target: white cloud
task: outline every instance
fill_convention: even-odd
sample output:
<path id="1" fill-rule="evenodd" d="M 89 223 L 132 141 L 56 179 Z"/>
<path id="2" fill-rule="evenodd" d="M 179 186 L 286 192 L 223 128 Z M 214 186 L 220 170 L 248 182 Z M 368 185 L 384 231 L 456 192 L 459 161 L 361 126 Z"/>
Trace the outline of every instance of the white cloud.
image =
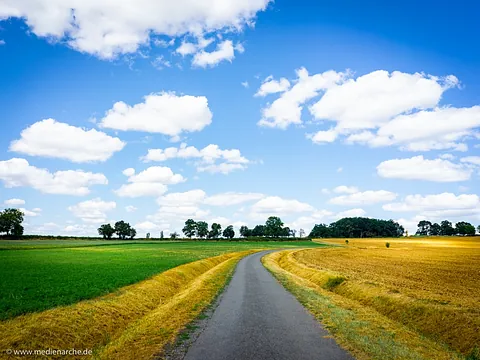
<path id="1" fill-rule="evenodd" d="M 282 93 L 281 96 L 272 103 L 267 105 L 262 111 L 262 119 L 257 123 L 260 126 L 275 128 L 286 129 L 290 124 L 302 124 L 301 114 L 304 104 L 309 100 L 319 95 L 321 90 L 325 90 L 344 80 L 346 74 L 333 71 L 328 71 L 323 73 L 310 76 L 305 68 L 301 68 L 296 71 L 297 77 L 294 85 L 289 90 Z"/>
<path id="2" fill-rule="evenodd" d="M 39 208 L 37 208 L 30 210 L 23 208 L 19 208 L 19 210 L 23 212 L 26 217 L 35 217 L 39 216 L 42 210 Z"/>
<path id="3" fill-rule="evenodd" d="M 125 145 L 119 138 L 115 138 L 94 129 L 86 130 L 81 128 L 58 122 L 53 119 L 47 119 L 35 123 L 21 132 L 21 138 L 11 142 L 9 150 L 33 156 L 41 156 L 66 159 L 77 163 L 101 161 L 102 162 L 107 160 L 116 152 L 122 150 Z"/>
<path id="4" fill-rule="evenodd" d="M 12 198 L 14 199 L 9 199 L 4 201 L 4 204 L 7 205 L 13 205 L 11 206 L 20 205 L 24 205 L 26 200 L 20 199 Z"/>
<path id="5" fill-rule="evenodd" d="M 0 46 L 3 45 L 7 44 L 6 43 L 4 40 L 0 40 Z"/>
<path id="6" fill-rule="evenodd" d="M 290 83 L 286 78 L 282 78 L 279 80 L 274 80 L 271 76 L 266 78 L 255 95 L 255 96 L 259 96 L 263 97 L 269 94 L 272 94 L 287 91 L 290 87 Z"/>
<path id="7" fill-rule="evenodd" d="M 204 203 L 208 205 L 217 206 L 228 206 L 241 204 L 247 202 L 261 199 L 265 197 L 265 194 L 255 193 L 249 193 L 229 192 L 224 193 L 220 193 L 215 195 L 210 196 L 205 199 Z"/>
<path id="8" fill-rule="evenodd" d="M 193 66 L 202 67 L 213 67 L 217 65 L 223 61 L 227 61 L 231 62 L 235 57 L 235 49 L 239 52 L 243 52 L 241 47 L 234 46 L 231 40 L 226 40 L 219 43 L 217 46 L 216 50 L 209 52 L 202 50 L 196 53 L 193 58 L 192 63 Z"/>
<path id="9" fill-rule="evenodd" d="M 168 190 L 167 185 L 178 184 L 187 180 L 180 174 L 174 174 L 172 170 L 168 167 L 164 167 L 154 166 L 155 167 L 150 167 L 143 171 L 135 175 L 135 174 L 130 175 L 128 179 L 128 184 L 123 185 L 117 190 L 114 192 L 121 197 L 130 197 L 132 198 L 146 196 L 159 196 L 163 194 Z M 129 170 L 127 174 L 131 173 Z"/>
<path id="10" fill-rule="evenodd" d="M 161 70 L 165 68 L 166 67 L 170 68 L 172 65 L 170 61 L 165 59 L 166 58 L 162 55 L 156 57 L 155 58 L 152 62 L 152 64 L 156 69 Z"/>
<path id="11" fill-rule="evenodd" d="M 354 79 L 350 79 L 338 86 L 334 86 L 328 89 L 320 100 L 309 109 L 317 120 L 327 120 L 336 121 L 338 130 L 366 129 L 373 128 L 388 121 L 395 116 L 416 109 L 427 109 L 435 107 L 439 102 L 444 91 L 458 84 L 458 80 L 453 76 L 438 78 L 419 73 L 411 74 L 396 71 L 391 73 L 382 70 L 378 70 Z"/>
<path id="12" fill-rule="evenodd" d="M 206 126 L 211 124 L 212 114 L 208 106 L 207 98 L 203 96 L 190 96 L 188 95 L 178 96 L 174 93 L 168 93 L 164 92 L 159 94 L 152 94 L 145 96 L 144 102 L 131 106 L 121 101 L 114 104 L 113 108 L 106 112 L 105 116 L 100 123 L 100 127 L 126 131 L 142 131 L 152 133 L 159 133 L 170 136 L 176 140 L 182 133 L 200 131 Z"/>
<path id="13" fill-rule="evenodd" d="M 134 211 L 138 210 L 138 208 L 132 205 L 129 205 L 125 207 L 125 210 L 128 212 L 136 212 Z"/>
<path id="14" fill-rule="evenodd" d="M 125 169 L 122 173 L 124 173 L 122 174 L 129 177 L 134 175 L 135 173 L 135 169 L 133 168 L 129 168 Z"/>
<path id="15" fill-rule="evenodd" d="M 330 199 L 329 203 L 337 205 L 355 206 L 356 205 L 366 205 L 384 202 L 390 201 L 394 200 L 397 196 L 395 193 L 383 190 L 379 190 L 377 191 L 370 191 L 358 192 L 347 195 L 340 196 Z"/>
<path id="16" fill-rule="evenodd" d="M 165 223 L 154 223 L 150 221 L 145 221 L 143 222 L 137 223 L 133 226 L 137 231 L 153 232 L 157 232 L 164 231 L 164 233 L 169 231 L 170 225 Z M 160 235 L 155 234 L 155 238 L 156 237 Z M 152 233 L 150 237 L 153 237 Z M 163 235 L 166 236 L 166 234 Z"/>
<path id="17" fill-rule="evenodd" d="M 337 173 L 339 173 L 343 171 L 343 167 L 339 167 L 338 169 L 337 167 Z"/>
<path id="18" fill-rule="evenodd" d="M 358 188 L 353 186 L 349 186 L 341 185 L 342 186 L 338 186 L 332 190 L 334 191 L 332 192 L 339 193 L 351 194 L 359 192 L 359 190 Z"/>
<path id="19" fill-rule="evenodd" d="M 253 25 L 257 12 L 265 10 L 270 0 L 248 0 L 244 1 L 228 0 L 221 1 L 207 0 L 200 2 L 192 0 L 168 1 L 124 0 L 113 2 L 104 0 L 92 1 L 83 1 L 67 0 L 63 1 L 33 0 L 18 1 L 14 0 L 6 0 L 0 6 L 0 18 L 23 18 L 35 35 L 49 39 L 66 41 L 73 49 L 107 59 L 114 58 L 120 54 L 134 53 L 142 46 L 148 45 L 152 36 L 160 35 L 175 38 L 188 34 L 198 36 L 204 33 L 229 30 L 241 31 L 246 25 Z"/>
<path id="20" fill-rule="evenodd" d="M 89 186 L 96 185 L 107 185 L 108 181 L 104 174 L 98 173 L 85 172 L 81 170 L 75 170 L 59 171 L 52 173 L 45 169 L 41 169 L 30 165 L 27 160 L 19 158 L 13 158 L 7 161 L 0 161 L 0 179 L 3 180 L 5 187 L 9 188 L 25 186 L 34 188 L 44 193 L 55 194 L 64 194 L 81 196 L 86 195 L 90 192 Z"/>
<path id="21" fill-rule="evenodd" d="M 245 88 L 249 88 L 249 84 L 248 81 L 243 81 L 245 82 L 241 82 L 241 85 Z"/>
<path id="22" fill-rule="evenodd" d="M 377 172 L 381 177 L 388 178 L 406 179 L 413 180 L 424 180 L 438 182 L 452 182 L 469 180 L 472 170 L 461 165 L 453 163 L 447 160 L 439 159 L 430 160 L 426 159 L 422 156 L 416 156 L 411 158 L 387 160 L 381 163 L 377 167 Z"/>
<path id="23" fill-rule="evenodd" d="M 311 139 L 313 142 L 318 144 L 323 143 L 331 143 L 335 141 L 338 135 L 336 131 L 333 129 L 328 129 L 330 130 L 323 131 L 319 131 L 314 134 L 307 134 L 307 138 Z"/>
<path id="24" fill-rule="evenodd" d="M 72 212 L 75 217 L 81 218 L 83 222 L 96 224 L 106 222 L 106 213 L 116 208 L 116 203 L 112 201 L 108 202 L 104 201 L 99 198 L 94 199 L 85 201 L 72 206 L 68 207 L 68 210 Z"/>
<path id="25" fill-rule="evenodd" d="M 173 147 L 162 149 L 149 149 L 147 155 L 141 158 L 144 162 L 159 161 L 166 161 L 175 158 L 189 159 L 191 158 L 200 160 L 195 163 L 198 172 L 212 172 L 210 173 L 220 172 L 226 174 L 234 170 L 241 170 L 246 169 L 249 160 L 242 156 L 240 150 L 236 149 L 228 149 L 224 150 L 220 149 L 218 145 L 211 144 L 200 150 L 193 146 L 188 146 L 184 143 L 182 143 L 179 148 Z"/>
<path id="26" fill-rule="evenodd" d="M 460 159 L 460 160 L 462 163 L 466 163 L 480 166 L 480 156 L 468 156 Z"/>
<path id="27" fill-rule="evenodd" d="M 251 209 L 252 213 L 273 215 L 288 214 L 296 213 L 313 211 L 314 209 L 311 205 L 301 202 L 297 200 L 289 199 L 284 199 L 280 197 L 276 196 L 269 196 L 260 200 L 252 205 Z"/>
<path id="28" fill-rule="evenodd" d="M 354 208 L 356 209 L 352 209 L 340 212 L 335 215 L 335 220 L 336 220 L 347 217 L 363 217 L 366 215 L 366 211 L 360 208 Z"/>
<path id="29" fill-rule="evenodd" d="M 455 160 L 456 158 L 453 154 L 445 153 L 446 154 L 441 154 L 439 157 L 439 158 L 447 160 Z"/>
<path id="30" fill-rule="evenodd" d="M 169 193 L 165 195 L 158 198 L 157 203 L 162 206 L 174 207 L 177 206 L 196 206 L 204 201 L 206 194 L 203 190 L 197 189 L 192 190 L 180 193 L 181 192 L 173 193 Z"/>
<path id="31" fill-rule="evenodd" d="M 382 207 L 385 211 L 398 212 L 416 212 L 418 218 L 429 219 L 433 221 L 437 221 L 446 218 L 480 216 L 480 197 L 475 194 L 466 194 L 456 195 L 452 193 L 440 193 L 442 194 L 424 195 L 417 194 L 406 196 L 402 202 L 396 203 L 386 204 Z"/>

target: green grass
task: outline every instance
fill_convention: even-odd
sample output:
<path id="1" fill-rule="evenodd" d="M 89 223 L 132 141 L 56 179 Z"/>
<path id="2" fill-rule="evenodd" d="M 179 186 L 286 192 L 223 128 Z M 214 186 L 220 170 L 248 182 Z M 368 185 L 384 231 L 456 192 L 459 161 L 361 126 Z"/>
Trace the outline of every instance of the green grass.
<path id="1" fill-rule="evenodd" d="M 182 264 L 230 252 L 259 248 L 311 247 L 321 245 L 310 242 L 210 242 L 203 241 L 193 242 L 151 242 L 139 241 L 132 243 L 110 241 L 66 240 L 58 241 L 41 240 L 37 241 L 1 241 L 0 246 L 5 251 L 0 251 L 0 321 L 27 313 L 41 311 L 61 305 L 65 305 L 111 293 L 121 287 L 135 283 Z"/>

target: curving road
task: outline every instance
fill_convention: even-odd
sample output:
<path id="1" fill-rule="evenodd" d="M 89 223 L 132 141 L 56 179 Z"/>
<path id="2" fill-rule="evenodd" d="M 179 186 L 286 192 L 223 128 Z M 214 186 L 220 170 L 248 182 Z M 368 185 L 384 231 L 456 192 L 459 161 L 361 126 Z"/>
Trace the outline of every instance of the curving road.
<path id="1" fill-rule="evenodd" d="M 260 261 L 261 257 L 269 252 L 263 252 L 248 256 L 240 261 L 233 277 L 205 329 L 191 346 L 186 355 L 185 360 L 256 360 L 265 359 L 278 360 L 353 359 L 349 354 L 338 346 L 332 338 L 328 338 L 328 333 L 303 307 L 292 295 L 283 288 L 263 266 Z"/>

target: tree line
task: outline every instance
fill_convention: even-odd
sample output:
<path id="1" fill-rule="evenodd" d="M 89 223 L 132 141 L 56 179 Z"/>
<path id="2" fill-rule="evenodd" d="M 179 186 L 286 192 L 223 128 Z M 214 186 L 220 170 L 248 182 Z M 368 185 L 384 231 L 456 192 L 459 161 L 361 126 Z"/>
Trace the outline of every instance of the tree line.
<path id="1" fill-rule="evenodd" d="M 311 231 L 309 237 L 314 238 L 337 238 L 341 237 L 346 238 L 362 238 L 385 237 L 398 237 L 403 236 L 405 230 L 403 226 L 392 220 L 385 220 L 361 217 L 342 218 L 341 219 L 328 225 L 324 224 L 316 224 Z"/>
<path id="2" fill-rule="evenodd" d="M 423 220 L 418 223 L 417 228 L 416 235 L 425 236 L 450 236 L 459 235 L 466 236 L 474 236 L 476 232 L 475 226 L 470 223 L 463 221 L 457 222 L 454 228 L 451 221 L 445 220 L 440 223 L 441 224 L 431 222 L 426 220 Z M 480 224 L 477 228 L 477 230 L 480 234 Z"/>
<path id="3" fill-rule="evenodd" d="M 9 208 L 0 212 L 0 233 L 6 233 L 7 236 L 11 236 L 18 237 L 22 236 L 24 232 L 24 228 L 22 225 L 23 219 L 24 221 L 24 216 L 23 212 L 17 209 Z"/>
<path id="4" fill-rule="evenodd" d="M 192 219 L 188 219 L 185 223 L 182 231 L 187 238 L 197 237 L 201 239 L 205 238 L 210 239 L 216 239 L 223 235 L 224 238 L 233 239 L 235 236 L 233 225 L 229 225 L 222 230 L 221 224 L 216 223 L 212 223 L 210 229 L 208 223 L 204 221 L 195 221 Z M 288 227 L 284 227 L 283 221 L 278 217 L 274 216 L 270 216 L 264 225 L 257 225 L 251 229 L 246 226 L 241 226 L 239 230 L 240 235 L 245 238 L 260 237 L 277 238 L 295 236 L 297 230 L 292 230 Z"/>

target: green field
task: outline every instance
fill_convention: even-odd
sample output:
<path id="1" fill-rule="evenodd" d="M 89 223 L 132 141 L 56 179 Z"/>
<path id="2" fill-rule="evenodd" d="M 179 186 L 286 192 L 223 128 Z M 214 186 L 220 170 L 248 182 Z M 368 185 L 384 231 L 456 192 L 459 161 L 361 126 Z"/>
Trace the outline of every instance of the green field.
<path id="1" fill-rule="evenodd" d="M 67 305 L 113 292 L 121 287 L 132 284 L 179 265 L 229 252 L 265 248 L 310 247 L 321 245 L 310 242 L 216 242 L 199 241 L 193 242 L 150 242 L 140 241 L 132 242 L 73 240 L 33 240 L 29 241 L 0 241 L 0 321 L 27 313 L 40 311 L 61 305 Z"/>

